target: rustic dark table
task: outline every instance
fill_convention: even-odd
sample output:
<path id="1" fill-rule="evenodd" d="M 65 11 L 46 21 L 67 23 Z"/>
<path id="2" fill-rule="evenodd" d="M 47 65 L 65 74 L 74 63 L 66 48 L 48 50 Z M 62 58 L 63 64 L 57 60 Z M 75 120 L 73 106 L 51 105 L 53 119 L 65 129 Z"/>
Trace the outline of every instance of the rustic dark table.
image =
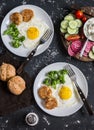
<path id="1" fill-rule="evenodd" d="M 62 43 L 59 34 L 59 25 L 61 20 L 64 16 L 64 15 L 67 11 L 67 7 L 69 7 L 73 4 L 75 4 L 79 6 L 94 6 L 94 0 L 45 0 L 0 0 L 0 21 L 1 23 L 3 19 L 6 14 L 12 9 L 17 6 L 24 4 L 30 4 L 38 6 L 44 9 L 50 16 L 51 17 L 54 24 L 55 32 L 53 40 L 51 44 L 47 50 L 41 54 L 33 58 L 28 64 L 25 68 L 25 70 L 33 80 L 33 82 L 35 78 L 38 73 L 41 69 L 49 64 L 56 62 L 67 62 L 72 64 L 79 68 L 84 74 L 85 75 L 88 82 L 88 90 L 89 88 L 88 99 L 89 101 L 92 106 L 93 111 L 94 109 L 94 63 L 92 62 L 87 62 L 89 63 L 82 62 L 70 57 L 65 50 L 61 44 Z M 51 116 L 43 112 L 37 105 L 35 101 L 33 101 L 31 106 L 22 109 L 9 115 L 3 116 L 0 117 L 0 130 L 10 130 L 14 129 L 19 130 L 30 130 L 28 129 L 35 130 L 52 130 L 50 129 L 57 130 L 94 130 L 94 116 L 89 116 L 84 107 L 82 107 L 79 111 L 72 115 L 68 117 L 64 117 L 60 118 Z M 34 112 L 38 114 L 39 118 L 39 123 L 34 127 L 30 127 L 25 123 L 24 119 L 25 115 L 30 112 Z M 23 59 L 16 56 L 8 52 L 9 56 L 9 58 L 12 58 L 12 60 L 17 60 L 21 63 Z M 6 53 L 5 48 L 1 40 L 0 41 L 0 54 L 3 53 L 1 52 Z M 30 86 L 33 87 L 33 84 Z"/>

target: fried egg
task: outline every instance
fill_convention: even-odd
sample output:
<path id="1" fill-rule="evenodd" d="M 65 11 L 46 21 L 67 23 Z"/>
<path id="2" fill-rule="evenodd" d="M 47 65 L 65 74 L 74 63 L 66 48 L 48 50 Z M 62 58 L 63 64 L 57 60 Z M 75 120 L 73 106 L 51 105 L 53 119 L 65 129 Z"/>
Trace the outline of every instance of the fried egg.
<path id="1" fill-rule="evenodd" d="M 36 47 L 40 40 L 40 39 L 49 27 L 48 26 L 45 22 L 40 19 L 39 19 L 35 17 L 33 18 L 28 22 L 23 22 L 19 25 L 17 27 L 21 35 L 25 36 L 25 40 L 23 42 L 24 47 L 26 47 L 28 49 L 32 50 Z"/>
<path id="2" fill-rule="evenodd" d="M 72 82 L 69 76 L 67 75 L 65 75 L 65 83 L 60 85 L 57 85 L 56 89 L 51 88 L 52 92 L 52 95 L 57 99 L 58 105 L 59 106 L 64 107 L 71 106 L 77 103 L 78 101 L 76 90 L 75 90 Z"/>

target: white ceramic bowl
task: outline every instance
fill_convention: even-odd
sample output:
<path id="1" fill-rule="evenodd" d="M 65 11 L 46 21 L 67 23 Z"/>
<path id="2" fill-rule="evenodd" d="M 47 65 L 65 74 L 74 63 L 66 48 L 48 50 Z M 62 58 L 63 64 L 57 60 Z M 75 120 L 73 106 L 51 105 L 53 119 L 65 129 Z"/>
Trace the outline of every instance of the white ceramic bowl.
<path id="1" fill-rule="evenodd" d="M 94 41 L 94 22 L 94 18 L 91 18 L 87 20 L 84 25 L 83 30 L 86 37 L 88 39 L 92 41 Z M 92 33 L 93 35 L 89 34 Z"/>

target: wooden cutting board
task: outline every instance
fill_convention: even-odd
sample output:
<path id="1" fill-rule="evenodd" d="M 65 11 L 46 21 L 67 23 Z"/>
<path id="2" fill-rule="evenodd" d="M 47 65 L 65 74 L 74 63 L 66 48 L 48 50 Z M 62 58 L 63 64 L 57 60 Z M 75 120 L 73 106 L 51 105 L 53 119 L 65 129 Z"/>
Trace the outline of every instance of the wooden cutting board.
<path id="1" fill-rule="evenodd" d="M 18 96 L 14 95 L 11 93 L 9 91 L 7 87 L 7 82 L 4 82 L 0 80 L 0 115 L 3 115 L 1 116 L 8 114 L 13 113 L 13 112 L 26 107 L 32 105 L 32 82 L 31 80 L 26 73 L 22 73 L 21 76 L 26 82 L 26 89 L 22 94 Z M 4 62 L 9 63 L 13 65 L 14 65 L 17 69 L 20 64 L 20 62 L 16 60 L 11 57 L 10 56 L 10 55 L 6 53 L 5 56 L 0 57 L 0 65 Z"/>
<path id="2" fill-rule="evenodd" d="M 89 18 L 94 17 L 94 7 L 81 7 L 80 9 L 84 11 L 82 12 L 85 12 L 86 17 Z M 81 58 L 79 53 L 78 52 L 75 56 L 72 56 L 75 58 L 82 61 L 88 62 L 93 61 L 93 60 L 88 57 L 82 56 Z M 68 51 L 68 47 L 70 44 L 70 42 L 69 42 L 65 39 L 63 34 L 61 32 L 61 36 L 62 42 L 67 51 Z M 78 7 L 76 8 L 77 7 L 73 7 L 75 11 L 77 9 L 79 8 Z M 71 11 L 73 11 L 72 9 Z"/>

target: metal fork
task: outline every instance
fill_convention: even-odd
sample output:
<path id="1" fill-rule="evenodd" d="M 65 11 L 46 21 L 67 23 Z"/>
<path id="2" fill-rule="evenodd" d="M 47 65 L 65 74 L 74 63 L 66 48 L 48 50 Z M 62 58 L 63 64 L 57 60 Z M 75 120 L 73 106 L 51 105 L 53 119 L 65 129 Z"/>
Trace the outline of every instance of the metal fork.
<path id="1" fill-rule="evenodd" d="M 46 43 L 46 42 L 50 37 L 52 33 L 53 32 L 49 29 L 48 29 L 41 38 L 40 41 L 40 42 L 32 52 L 31 50 L 31 52 L 26 59 L 20 66 L 17 70 L 17 74 L 20 74 L 23 70 L 23 69 L 28 63 L 34 55 L 35 54 L 37 50 L 40 45 Z"/>
<path id="2" fill-rule="evenodd" d="M 77 89 L 78 93 L 80 96 L 80 97 L 82 100 L 85 106 L 85 107 L 87 110 L 89 114 L 89 115 L 93 115 L 93 112 L 84 94 L 79 86 L 77 82 L 76 75 L 74 71 L 69 64 L 65 66 L 64 69 L 66 69 L 68 72 L 68 74 L 72 81 L 75 85 Z"/>

